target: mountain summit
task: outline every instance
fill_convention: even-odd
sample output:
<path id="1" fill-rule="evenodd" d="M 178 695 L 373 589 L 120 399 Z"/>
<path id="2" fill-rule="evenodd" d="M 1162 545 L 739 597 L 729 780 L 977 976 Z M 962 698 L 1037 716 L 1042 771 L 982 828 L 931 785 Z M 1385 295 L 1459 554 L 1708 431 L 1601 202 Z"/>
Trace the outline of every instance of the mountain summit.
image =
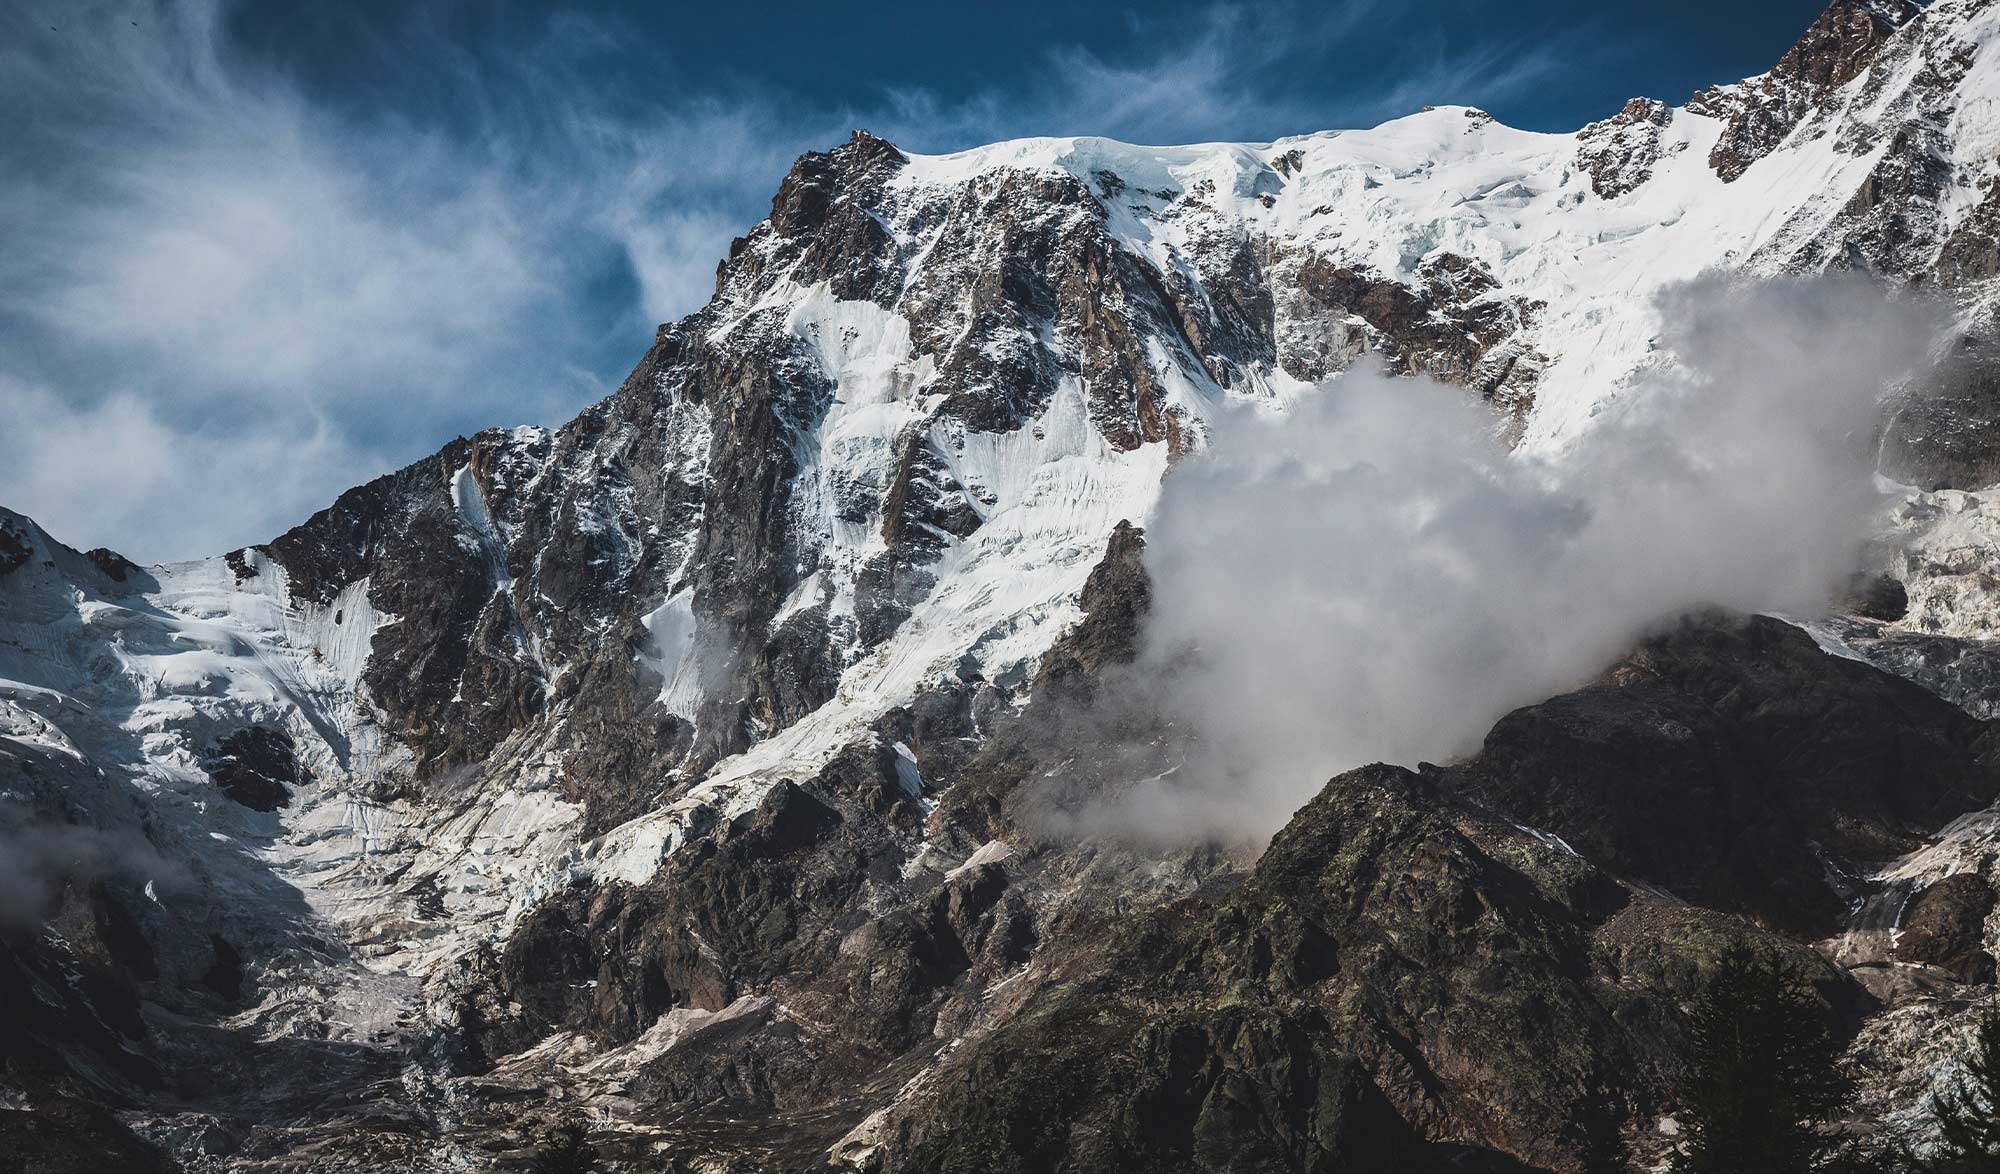
<path id="1" fill-rule="evenodd" d="M 265 545 L 145 569 L 0 510 L 0 827 L 19 899 L 0 911 L 0 1029 L 10 1090 L 0 1145 L 45 1169 L 524 1169 L 551 1125 L 581 1110 L 604 1169 L 1586 1169 L 1610 1137 L 1649 1160 L 1667 1145 L 1691 997 L 1731 943 L 1750 942 L 1812 982 L 1841 1014 L 1884 1112 L 1914 1106 L 1937 1060 L 1921 1031 L 1993 977 L 1983 839 L 2000 786 L 1989 638 L 2000 621 L 1999 395 L 2000 9 L 1982 0 L 1837 0 L 1771 72 L 1672 104 L 1642 97 L 1574 134 L 1525 133 L 1463 106 L 1270 143 L 1145 147 L 1092 138 L 1030 139 L 923 157 L 865 132 L 793 165 L 764 220 L 731 244 L 706 307 L 661 329 L 622 387 L 559 429 L 489 429 L 357 489 Z M 1105 675 L 1135 655 L 1150 601 L 1143 536 L 1166 476 L 1234 411 L 1281 412 L 1361 361 L 1461 386 L 1524 455 L 1559 453 L 1657 371 L 1665 291 L 1716 271 L 1747 278 L 1849 271 L 1950 308 L 1932 368 L 1900 390 L 1881 437 L 1882 473 L 1905 488 L 1883 579 L 1808 631 L 1772 618 L 1705 615 L 1664 630 L 1581 689 L 1510 714 L 1465 762 L 1342 774 L 1252 861 L 1215 848 L 1155 850 L 1057 835 L 1025 799 L 1045 779 L 1082 797 L 1170 769 L 1171 729 L 1101 739 L 1084 718 Z M 1905 901 L 1926 930 L 1896 937 Z"/>

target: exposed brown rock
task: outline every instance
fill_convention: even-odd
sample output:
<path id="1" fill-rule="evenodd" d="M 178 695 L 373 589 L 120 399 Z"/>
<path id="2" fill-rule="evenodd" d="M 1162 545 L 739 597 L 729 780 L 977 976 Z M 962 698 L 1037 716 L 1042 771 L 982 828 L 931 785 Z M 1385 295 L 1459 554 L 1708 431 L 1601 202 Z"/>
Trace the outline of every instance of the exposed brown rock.
<path id="1" fill-rule="evenodd" d="M 28 541 L 25 534 L 18 533 L 9 526 L 0 525 L 0 575 L 8 574 L 27 564 L 35 549 Z"/>
<path id="2" fill-rule="evenodd" d="M 1710 164 L 1725 182 L 1732 181 L 1775 148 L 1825 95 L 1859 76 L 1873 61 L 1885 41 L 1923 10 L 1909 0 L 1835 0 L 1766 76 L 1734 86 L 1715 88 L 1697 95 L 1688 104 L 1693 111 L 1725 119 L 1727 123 L 1710 156 Z"/>
<path id="3" fill-rule="evenodd" d="M 1826 655 L 1804 631 L 1772 618 L 1715 616 L 1691 621 L 1642 645 L 1594 685 L 1509 714 L 1493 728 L 1479 754 L 1446 772 L 1453 788 L 1563 840 L 1622 876 L 1655 884 L 1695 902 L 1813 938 L 1834 932 L 1847 906 L 1846 895 L 1828 885 L 1827 855 L 1850 862 L 1882 861 L 1914 849 L 1950 819 L 2000 797 L 2000 746 L 1989 726 L 1919 686 L 1860 663 Z"/>
<path id="4" fill-rule="evenodd" d="M 1884 622 L 1894 622 L 1903 618 L 1908 612 L 1908 593 L 1901 580 L 1885 573 L 1859 574 L 1851 578 L 1844 594 L 1836 603 L 1837 610 L 1853 615 Z"/>
<path id="5" fill-rule="evenodd" d="M 1991 887 L 1983 877 L 1975 873 L 1961 873 L 1943 879 L 1913 896 L 1901 916 L 1896 952 L 1903 959 L 1931 964 L 1965 983 L 1991 983 L 1995 976 L 1995 961 L 1986 939 L 1985 922 L 1996 900 Z"/>
<path id="6" fill-rule="evenodd" d="M 1297 269 L 1298 284 L 1321 319 L 1332 325 L 1351 316 L 1366 324 L 1369 343 L 1379 350 L 1390 372 L 1425 374 L 1446 382 L 1470 385 L 1519 420 L 1529 407 L 1540 360 L 1510 345 L 1509 340 L 1533 320 L 1541 305 L 1505 296 L 1490 271 L 1474 259 L 1442 252 L 1423 263 L 1415 286 L 1336 263 L 1320 255 L 1309 256 Z M 1336 370 L 1323 356 L 1291 351 L 1281 358 L 1290 374 L 1303 379 L 1322 379 Z M 1335 360 L 1344 364 L 1350 353 Z"/>
<path id="7" fill-rule="evenodd" d="M 117 552 L 100 546 L 85 552 L 84 557 L 88 559 L 113 582 L 124 583 L 141 573 L 140 567 Z"/>
<path id="8" fill-rule="evenodd" d="M 1602 198 L 1614 199 L 1636 189 L 1651 177 L 1652 169 L 1661 156 L 1661 131 L 1671 122 L 1671 113 L 1663 101 L 1634 97 L 1613 117 L 1586 126 L 1579 134 L 1578 162 L 1590 176 L 1593 190 Z"/>
<path id="9" fill-rule="evenodd" d="M 280 728 L 252 726 L 239 730 L 220 740 L 204 759 L 203 766 L 217 786 L 232 800 L 254 810 L 270 812 L 289 803 L 292 789 L 306 779 L 297 759 L 293 739 Z"/>

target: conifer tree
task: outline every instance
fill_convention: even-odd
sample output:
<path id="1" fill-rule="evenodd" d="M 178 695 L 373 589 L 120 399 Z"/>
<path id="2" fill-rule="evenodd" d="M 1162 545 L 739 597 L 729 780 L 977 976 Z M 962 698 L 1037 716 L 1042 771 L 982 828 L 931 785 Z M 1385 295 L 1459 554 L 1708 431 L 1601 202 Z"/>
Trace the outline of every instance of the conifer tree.
<path id="1" fill-rule="evenodd" d="M 1850 1085 L 1838 1069 L 1839 1048 L 1822 1005 L 1806 985 L 1786 975 L 1772 960 L 1758 957 L 1740 945 L 1728 950 L 1694 1011 L 1692 1059 L 1680 1088 L 1684 1142 L 1671 1167 L 1679 1174 L 1797 1174 L 1817 1168 L 1833 1151 L 1833 1140 L 1822 1127 L 1846 1102 Z"/>
<path id="2" fill-rule="evenodd" d="M 597 1153 L 588 1141 L 588 1126 L 580 1116 L 572 1115 L 564 1118 L 548 1130 L 533 1157 L 533 1168 L 536 1174 L 590 1174 L 597 1168 Z"/>
<path id="3" fill-rule="evenodd" d="M 1935 1101 L 1938 1143 L 1924 1157 L 1905 1151 L 1905 1163 L 1920 1174 L 2000 1174 L 2000 1012 L 1988 1011 L 1976 1028 L 1971 1054 L 1965 1058 L 1966 1077 L 1956 1088 L 1939 1093 Z"/>

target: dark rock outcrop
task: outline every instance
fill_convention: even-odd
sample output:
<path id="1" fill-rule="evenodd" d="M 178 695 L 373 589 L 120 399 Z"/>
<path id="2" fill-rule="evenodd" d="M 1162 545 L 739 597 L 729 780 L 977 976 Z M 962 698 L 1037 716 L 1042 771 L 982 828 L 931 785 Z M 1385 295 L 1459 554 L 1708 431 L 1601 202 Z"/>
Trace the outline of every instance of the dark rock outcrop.
<path id="1" fill-rule="evenodd" d="M 1914 632 L 1866 620 L 1834 620 L 1828 622 L 1843 641 L 1867 657 L 1869 661 L 1917 684 L 1976 716 L 1989 720 L 2000 717 L 2000 649 L 1985 640 Z"/>
<path id="2" fill-rule="evenodd" d="M 1358 315 L 1380 336 L 1391 372 L 1428 374 L 1447 382 L 1469 383 L 1487 353 L 1530 321 L 1539 307 L 1502 296 L 1495 278 L 1480 262 L 1447 252 L 1424 262 L 1418 286 L 1314 258 L 1298 271 L 1303 290 L 1331 316 Z M 1301 378 L 1324 377 L 1305 370 Z"/>
<path id="3" fill-rule="evenodd" d="M 1606 200 L 1640 200 L 1689 123 L 1641 98 L 1513 180 L 1462 186 L 1469 212 L 1376 235 L 1370 193 L 1482 154 L 1341 162 L 1343 192 L 1263 218 L 1309 184 L 1320 147 L 1229 150 L 1212 177 L 1108 148 L 1086 171 L 1032 152 L 955 172 L 864 132 L 792 166 L 762 223 L 731 245 L 709 306 L 660 331 L 618 391 L 558 429 L 484 430 L 349 493 L 295 529 L 199 572 L 262 609 L 286 589 L 285 647 L 368 737 L 324 727 L 328 799 L 354 801 L 368 856 L 337 879 L 383 905 L 362 941 L 322 941 L 327 912 L 239 838 L 279 829 L 310 850 L 326 825 L 296 823 L 301 751 L 270 715 L 199 701 L 186 744 L 241 810 L 195 803 L 233 834 L 194 845 L 175 792 L 141 804 L 125 773 L 0 739 L 0 783 L 35 799 L 16 826 L 143 852 L 147 870 L 63 866 L 37 882 L 31 930 L 0 934 L 0 1064 L 33 1111 L 0 1113 L 0 1149 L 147 1169 L 144 1145 L 61 1099 L 148 1106 L 150 1135 L 255 1170 L 523 1163 L 540 1119 L 599 1092 L 606 1166 L 811 1169 L 833 1159 L 876 1170 L 1591 1170 L 1622 1146 L 1649 1164 L 1687 1052 L 1686 1004 L 1725 947 L 1745 941 L 1813 983 L 1845 1029 L 1867 999 L 1804 943 L 1834 930 L 1869 870 L 1996 796 L 1991 728 L 1976 714 L 2000 714 L 2000 664 L 1985 647 L 1885 628 L 1909 603 L 1893 580 L 1859 584 L 1835 630 L 1943 696 L 1831 655 L 1777 620 L 1707 617 L 1656 636 L 1588 686 L 1507 715 L 1472 758 L 1441 768 L 1368 767 L 1331 780 L 1254 862 L 1211 844 L 1134 844 L 1089 822 L 1112 800 L 1181 767 L 1195 738 L 1126 690 L 1151 600 L 1141 529 L 1093 507 L 1144 508 L 1126 474 L 1190 455 L 1207 408 L 1229 391 L 1282 398 L 1376 350 L 1386 370 L 1463 384 L 1518 430 L 1547 362 L 1534 348 L 1547 307 L 1523 293 L 1516 255 L 1479 225 Z M 1861 270 L 1975 301 L 2000 268 L 1992 191 L 1959 197 L 1953 100 L 1968 56 L 1918 39 L 1913 5 L 1838 0 L 1771 75 L 1696 98 L 1725 127 L 1711 164 L 1732 181 L 1787 137 L 1838 133 L 1835 151 L 1872 160 L 1857 188 L 1789 209 L 1745 269 Z M 873 709 L 832 711 L 834 733 L 716 799 L 700 788 L 711 767 L 854 697 L 948 601 L 935 595 L 1053 474 L 1083 468 L 1054 559 L 1066 591 L 1101 541 L 1073 626 L 1047 647 L 1056 591 L 951 648 L 923 647 Z M 1928 486 L 2000 479 L 1987 322 L 1916 385 L 1882 443 L 1888 469 Z M 80 555 L 0 511 L 0 591 L 33 581 L 85 593 L 105 631 L 152 637 L 148 573 L 106 549 Z M 1985 882 L 1961 875 L 1914 896 L 1902 921 L 1901 956 L 1968 983 L 1991 981 Z M 656 859 L 552 842 L 673 815 Z M 424 977 L 423 1002 L 376 1016 L 397 976 L 351 965 L 373 949 Z M 1423 132 L 1508 140 L 1483 111 L 1433 113 Z M 489 872 L 485 845 L 519 846 L 516 812 L 537 856 Z M 502 916 L 462 897 L 481 887 L 534 902 Z M 348 641 L 297 638 L 371 623 L 365 667 Z M 65 702 L 38 692 L 19 703 L 25 731 Z M 1882 113 L 1850 117 L 1833 99 L 1848 84 Z M 855 406 L 886 408 L 882 429 L 845 429 Z M 452 939 L 469 907 L 497 936 Z M 392 842 L 413 828 L 466 848 Z M 79 743 L 152 735 L 103 725 Z"/>
<path id="4" fill-rule="evenodd" d="M 838 757 L 809 788 L 788 782 L 776 786 L 752 814 L 697 838 L 671 857 L 659 877 L 643 886 L 583 887 L 540 906 L 510 939 L 492 974 L 502 1001 L 522 1008 L 518 1018 L 479 1025 L 481 1051 L 491 1056 L 516 1051 L 557 1027 L 580 1027 L 610 1043 L 626 1042 L 675 1006 L 719 1012 L 739 997 L 830 977 L 828 996 L 861 1046 L 908 1047 L 924 1024 L 910 1018 L 922 997 L 968 965 L 961 943 L 930 920 L 892 916 L 876 923 L 866 946 L 855 936 L 864 911 L 905 858 L 920 812 L 898 778 L 891 753 L 864 744 Z M 838 959 L 858 955 L 878 959 L 850 986 Z"/>
<path id="5" fill-rule="evenodd" d="M 290 802 L 293 788 L 304 782 L 304 773 L 297 759 L 295 745 L 290 735 L 278 728 L 255 726 L 242 729 L 220 740 L 204 760 L 204 767 L 215 784 L 232 800 L 253 810 L 270 812 Z"/>
<path id="6" fill-rule="evenodd" d="M 1726 125 L 1710 156 L 1710 165 L 1723 180 L 1732 181 L 1776 147 L 1827 94 L 1857 77 L 1871 64 L 1885 41 L 1923 10 L 1909 0 L 1834 0 L 1802 37 L 1764 77 L 1729 87 L 1718 87 L 1699 94 L 1688 105 L 1692 111 L 1726 119 Z"/>
<path id="7" fill-rule="evenodd" d="M 1835 602 L 1835 610 L 1867 619 L 1890 623 L 1900 620 L 1907 614 L 1909 605 L 1908 592 L 1902 581 L 1886 573 L 1858 574 L 1851 579 L 1842 597 Z"/>
<path id="8" fill-rule="evenodd" d="M 1613 117 L 1589 125 L 1579 132 L 1578 162 L 1589 175 L 1594 193 L 1605 199 L 1615 199 L 1636 189 L 1651 177 L 1653 168 L 1661 156 L 1661 132 L 1671 121 L 1672 115 L 1665 103 L 1653 99 L 1633 98 Z"/>
<path id="9" fill-rule="evenodd" d="M 1581 1156 L 1616 1141 L 1621 1126 L 1655 1112 L 1671 1083 L 1686 1030 L 1680 1007 L 1728 943 L 1749 938 L 1822 986 L 1835 1005 L 1854 1006 L 1856 992 L 1808 950 L 1766 937 L 1741 922 L 1628 889 L 1554 843 L 1466 810 L 1419 775 L 1373 766 L 1336 779 L 1279 834 L 1251 873 L 1138 916 L 1083 917 L 1044 943 L 1017 1015 L 949 1056 L 916 1104 L 902 1107 L 880 1169 L 1238 1169 L 1249 1159 L 1288 1169 L 1580 1169 Z"/>
<path id="10" fill-rule="evenodd" d="M 34 546 L 24 524 L 18 526 L 10 517 L 0 517 L 0 575 L 9 574 L 27 564 L 34 552 Z"/>
<path id="11" fill-rule="evenodd" d="M 2000 480 L 2000 340 L 1970 332 L 1957 339 L 1933 367 L 1910 384 L 1896 400 L 1886 424 L 1881 467 L 1886 474 L 1927 489 L 1954 488 L 1979 489 Z"/>
<path id="12" fill-rule="evenodd" d="M 1987 880 L 1975 873 L 1961 873 L 1945 878 L 1912 896 L 1901 917 L 1896 952 L 1903 959 L 1931 964 L 1965 983 L 1991 983 L 1995 977 L 1995 961 L 1986 939 L 1985 924 L 1996 898 Z"/>
<path id="13" fill-rule="evenodd" d="M 110 1171 L 133 1174 L 171 1174 L 182 1169 L 156 1146 L 131 1133 L 108 1108 L 77 1098 L 62 1098 L 28 1109 L 0 1108 L 0 1162 L 9 1169 L 38 1174 L 103 1174 Z"/>
<path id="14" fill-rule="evenodd" d="M 1767 925 L 1812 936 L 1833 931 L 1848 899 L 1827 882 L 1831 865 L 1885 860 L 1914 849 L 1956 815 L 1984 806 L 2000 794 L 1992 728 L 1918 686 L 1855 661 L 1828 656 L 1801 630 L 1772 618 L 1714 616 L 1692 620 L 1644 644 L 1590 687 L 1511 713 L 1495 726 L 1479 755 L 1444 772 L 1450 788 L 1568 843 L 1621 876 L 1658 885 L 1696 903 L 1749 916 Z"/>
<path id="15" fill-rule="evenodd" d="M 84 556 L 110 580 L 117 583 L 125 583 L 142 574 L 140 567 L 117 552 L 100 546 L 85 552 Z"/>
<path id="16" fill-rule="evenodd" d="M 1053 691 L 1080 690 L 1087 693 L 1095 676 L 1109 667 L 1131 661 L 1138 653 L 1141 626 L 1151 607 L 1151 584 L 1143 563 L 1144 531 L 1123 520 L 1114 528 L 1104 556 L 1089 575 L 1078 601 L 1085 617 L 1043 659 L 1031 694 L 1039 696 Z"/>

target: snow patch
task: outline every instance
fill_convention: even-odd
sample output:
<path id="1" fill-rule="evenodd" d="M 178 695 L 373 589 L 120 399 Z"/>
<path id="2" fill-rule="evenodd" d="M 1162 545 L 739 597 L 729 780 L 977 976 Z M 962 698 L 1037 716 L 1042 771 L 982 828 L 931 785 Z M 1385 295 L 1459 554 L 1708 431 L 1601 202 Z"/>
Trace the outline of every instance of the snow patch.
<path id="1" fill-rule="evenodd" d="M 692 590 L 684 588 L 642 618 L 642 624 L 651 636 L 650 651 L 644 654 L 648 664 L 662 677 L 663 683 L 657 700 L 668 711 L 686 718 L 694 717 L 706 695 L 697 621 L 692 611 Z"/>

